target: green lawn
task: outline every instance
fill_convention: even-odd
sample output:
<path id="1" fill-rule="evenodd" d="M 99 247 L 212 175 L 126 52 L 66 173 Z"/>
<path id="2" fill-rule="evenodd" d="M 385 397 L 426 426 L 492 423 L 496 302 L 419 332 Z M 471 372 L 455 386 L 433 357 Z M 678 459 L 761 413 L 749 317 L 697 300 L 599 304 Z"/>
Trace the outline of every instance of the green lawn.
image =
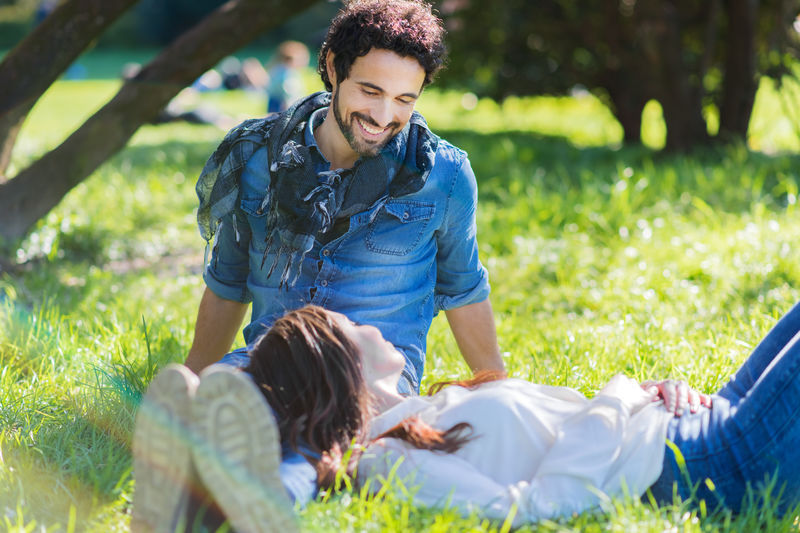
<path id="1" fill-rule="evenodd" d="M 773 88 L 765 83 L 759 95 L 748 145 L 702 151 L 689 156 L 662 155 L 651 150 L 664 142 L 657 104 L 648 107 L 644 132 L 648 147 L 620 148 L 621 129 L 593 97 L 511 99 L 500 105 L 484 100 L 465 110 L 461 94 L 428 91 L 418 105 L 435 131 L 468 151 L 480 184 L 479 233 L 482 259 L 490 272 L 500 342 L 511 374 L 543 383 L 572 386 L 590 395 L 618 371 L 640 378 L 673 376 L 686 379 L 707 392 L 719 387 L 784 311 L 800 298 L 800 228 L 797 201 L 800 182 L 800 139 Z M 169 361 L 182 361 L 190 344 L 195 312 L 203 286 L 200 274 L 204 244 L 196 232 L 194 181 L 206 159 L 224 133 L 210 126 L 169 125 L 143 128 L 128 147 L 78 187 L 25 240 L 17 252 L 21 271 L 0 277 L 0 531 L 126 531 L 134 485 L 131 475 L 130 440 L 136 404 L 154 373 Z M 410 488 L 395 480 L 382 496 L 372 500 L 350 489 L 330 496 L 300 513 L 304 528 L 313 531 L 505 531 L 502 524 L 409 506 L 404 498 Z M 538 526 L 544 531 L 710 531 L 797 530 L 793 515 L 780 522 L 771 510 L 754 507 L 739 517 L 692 508 L 685 501 L 666 507 L 612 500 L 600 511 Z M 117 90 L 115 80 L 60 81 L 37 106 L 23 131 L 13 165 L 17 170 L 59 141 Z M 423 385 L 468 373 L 442 317 L 436 318 L 429 337 L 428 372 Z M 261 114 L 264 104 L 258 96 L 232 93 L 204 95 L 204 100 L 236 116 Z"/>

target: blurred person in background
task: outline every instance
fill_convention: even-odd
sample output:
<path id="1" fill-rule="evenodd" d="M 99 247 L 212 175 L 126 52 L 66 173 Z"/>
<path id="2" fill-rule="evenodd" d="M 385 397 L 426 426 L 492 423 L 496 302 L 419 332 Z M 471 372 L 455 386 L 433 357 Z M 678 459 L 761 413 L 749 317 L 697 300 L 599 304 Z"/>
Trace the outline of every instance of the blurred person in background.
<path id="1" fill-rule="evenodd" d="M 277 113 L 285 111 L 296 101 L 303 96 L 305 90 L 301 75 L 302 69 L 308 66 L 310 56 L 308 49 L 303 43 L 296 41 L 285 41 L 280 46 L 267 72 L 268 76 L 267 89 L 267 113 Z"/>

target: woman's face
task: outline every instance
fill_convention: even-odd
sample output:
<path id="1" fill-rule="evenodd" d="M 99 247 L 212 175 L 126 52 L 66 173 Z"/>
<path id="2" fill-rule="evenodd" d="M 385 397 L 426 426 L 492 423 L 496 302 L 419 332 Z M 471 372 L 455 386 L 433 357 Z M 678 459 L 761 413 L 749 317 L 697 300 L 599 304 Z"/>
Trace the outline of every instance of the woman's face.
<path id="1" fill-rule="evenodd" d="M 362 361 L 362 366 L 365 380 L 369 388 L 373 389 L 377 385 L 390 385 L 395 388 L 405 364 L 405 357 L 390 343 L 384 339 L 380 331 L 374 326 L 356 324 L 340 313 L 330 312 L 334 320 L 344 333 L 356 346 Z"/>

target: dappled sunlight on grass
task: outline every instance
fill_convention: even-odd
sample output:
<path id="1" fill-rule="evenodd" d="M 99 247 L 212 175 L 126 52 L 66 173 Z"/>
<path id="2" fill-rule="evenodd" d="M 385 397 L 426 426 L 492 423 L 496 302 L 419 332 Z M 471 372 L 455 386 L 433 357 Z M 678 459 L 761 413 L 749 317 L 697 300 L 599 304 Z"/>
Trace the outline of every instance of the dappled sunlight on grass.
<path id="1" fill-rule="evenodd" d="M 768 79 L 762 80 L 760 86 L 754 106 L 753 115 L 749 128 L 748 143 L 752 149 L 772 153 L 789 150 L 794 151 L 800 150 L 800 84 L 797 79 L 787 77 L 779 91 L 774 81 Z"/>
<path id="2" fill-rule="evenodd" d="M 573 98 L 567 97 L 508 98 L 501 104 L 489 99 L 479 99 L 473 109 L 464 109 L 460 93 L 449 91 L 442 92 L 431 89 L 423 94 L 417 108 L 426 118 L 434 131 L 461 129 L 479 133 L 490 133 L 516 131 L 569 138 L 576 146 L 593 146 L 616 145 L 622 140 L 622 129 L 607 109 L 595 98 L 588 94 Z"/>
<path id="3" fill-rule="evenodd" d="M 651 149 L 664 139 L 657 107 L 648 106 L 644 129 L 647 146 L 622 148 L 620 127 L 594 97 L 509 99 L 501 104 L 462 97 L 461 93 L 425 91 L 419 106 L 436 132 L 468 152 L 479 183 L 478 231 L 481 259 L 489 270 L 500 344 L 511 375 L 592 393 L 619 371 L 641 379 L 668 376 L 686 379 L 709 392 L 720 386 L 782 313 L 800 298 L 800 228 L 797 221 L 800 155 L 783 151 L 798 146 L 773 98 L 762 86 L 749 144 L 777 155 L 749 151 L 743 146 L 708 149 L 687 155 L 665 155 Z M 0 273 L 0 509 L 0 529 L 9 523 L 44 531 L 63 531 L 73 522 L 77 530 L 124 531 L 133 492 L 129 445 L 136 405 L 154 374 L 170 361 L 182 361 L 190 346 L 197 304 L 204 286 L 200 275 L 205 244 L 196 232 L 194 180 L 224 131 L 213 127 L 174 124 L 141 128 L 129 146 L 72 191 L 19 246 L 14 273 Z M 503 524 L 411 505 L 406 497 L 413 488 L 393 479 L 380 499 L 367 498 L 356 489 L 334 494 L 301 512 L 304 528 L 319 531 L 503 531 Z M 637 500 L 610 502 L 601 510 L 525 528 L 520 531 L 710 531 L 791 530 L 770 511 L 754 507 L 740 517 L 699 513 L 684 502 L 658 508 Z M 15 161 L 16 169 L 55 144 L 117 89 L 119 81 L 58 82 L 25 125 Z M 443 317 L 438 316 L 428 337 L 426 388 L 435 381 L 465 376 L 468 372 Z M 203 99 L 231 113 L 261 114 L 264 104 L 250 95 L 235 92 L 204 95 Z"/>

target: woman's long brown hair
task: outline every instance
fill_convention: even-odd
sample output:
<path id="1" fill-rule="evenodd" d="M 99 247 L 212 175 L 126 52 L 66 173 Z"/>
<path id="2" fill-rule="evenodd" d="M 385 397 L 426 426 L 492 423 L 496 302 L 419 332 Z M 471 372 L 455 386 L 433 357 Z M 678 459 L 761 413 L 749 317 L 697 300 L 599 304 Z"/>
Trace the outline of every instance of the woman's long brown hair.
<path id="1" fill-rule="evenodd" d="M 372 398 L 363 375 L 361 358 L 357 348 L 338 326 L 329 313 L 318 306 L 306 306 L 283 316 L 256 342 L 250 353 L 251 359 L 246 371 L 250 373 L 275 413 L 282 441 L 302 453 L 305 447 L 314 454 L 307 458 L 316 463 L 320 487 L 332 485 L 344 451 L 349 449 L 354 440 L 363 444 L 365 426 L 372 412 Z M 416 448 L 452 453 L 472 439 L 471 426 L 466 423 L 457 424 L 447 430 L 434 429 L 416 417 L 404 420 L 375 439 L 398 438 Z M 436 383 L 429 388 L 429 396 L 450 385 L 473 388 L 483 383 L 505 378 L 503 372 L 483 371 L 467 380 Z"/>
<path id="2" fill-rule="evenodd" d="M 327 311 L 315 306 L 307 306 L 283 315 L 256 343 L 250 353 L 251 359 L 246 371 L 250 373 L 276 415 L 281 439 L 295 449 L 302 452 L 301 444 L 315 454 L 320 455 L 333 449 L 347 449 L 354 437 L 361 433 L 370 412 L 370 397 L 363 375 L 361 361 L 356 347 L 337 325 Z"/>

